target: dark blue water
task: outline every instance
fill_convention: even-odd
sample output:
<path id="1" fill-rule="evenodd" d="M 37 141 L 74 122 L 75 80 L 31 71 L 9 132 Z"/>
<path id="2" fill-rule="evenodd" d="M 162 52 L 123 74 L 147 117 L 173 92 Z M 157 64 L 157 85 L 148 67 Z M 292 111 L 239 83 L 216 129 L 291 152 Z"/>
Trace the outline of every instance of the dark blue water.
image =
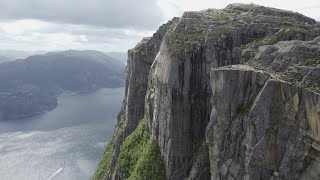
<path id="1" fill-rule="evenodd" d="M 116 117 L 121 105 L 124 93 L 124 88 L 119 88 L 115 89 L 103 89 L 93 93 L 61 96 L 59 99 L 59 105 L 55 110 L 36 116 L 15 120 L 0 122 L 0 179 L 3 180 L 22 180 L 64 179 L 68 180 L 79 179 L 90 179 L 95 170 L 104 150 L 105 143 L 112 135 L 116 121 Z"/>

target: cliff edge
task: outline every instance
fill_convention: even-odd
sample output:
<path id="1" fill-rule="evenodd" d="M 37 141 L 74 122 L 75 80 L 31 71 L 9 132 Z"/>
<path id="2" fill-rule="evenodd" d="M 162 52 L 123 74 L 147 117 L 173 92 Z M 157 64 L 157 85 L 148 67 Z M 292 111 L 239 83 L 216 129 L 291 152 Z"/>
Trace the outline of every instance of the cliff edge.
<path id="1" fill-rule="evenodd" d="M 185 179 L 307 179 L 320 179 L 320 28 L 320 24 L 313 19 L 297 13 L 251 4 L 232 4 L 223 9 L 212 9 L 196 12 L 185 12 L 181 18 L 176 18 L 161 27 L 152 37 L 143 39 L 136 47 L 128 51 L 127 75 L 125 96 L 113 137 L 107 146 L 105 154 L 93 179 L 166 179 L 170 180 Z"/>

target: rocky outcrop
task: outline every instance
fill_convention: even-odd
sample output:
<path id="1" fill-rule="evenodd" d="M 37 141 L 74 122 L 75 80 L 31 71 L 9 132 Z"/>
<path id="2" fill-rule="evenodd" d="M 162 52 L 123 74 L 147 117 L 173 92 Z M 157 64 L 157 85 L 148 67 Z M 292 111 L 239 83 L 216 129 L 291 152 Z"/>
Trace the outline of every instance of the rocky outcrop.
<path id="1" fill-rule="evenodd" d="M 157 142 L 165 166 L 167 179 L 320 179 L 318 126 L 320 119 L 319 85 L 320 71 L 320 44 L 319 40 L 320 24 L 312 19 L 297 13 L 255 5 L 233 4 L 223 9 L 212 9 L 196 12 L 187 12 L 179 19 L 175 19 L 162 27 L 151 39 L 145 39 L 135 48 L 129 51 L 126 97 L 117 121 L 122 133 L 115 133 L 113 145 L 113 155 L 107 179 L 122 179 L 117 174 L 116 165 L 120 147 L 125 138 L 135 129 L 140 119 L 145 118 L 152 139 Z"/>
<path id="2" fill-rule="evenodd" d="M 117 126 L 115 132 L 111 141 L 112 145 L 112 150 L 113 155 L 109 163 L 109 168 L 104 170 L 104 173 L 98 176 L 97 174 L 97 178 L 118 179 L 120 178 L 119 171 L 115 168 L 117 163 L 119 154 L 120 152 L 120 148 L 126 137 L 130 135 L 135 129 L 138 125 L 140 120 L 144 117 L 145 102 L 145 98 L 147 90 L 148 82 L 148 77 L 150 70 L 151 66 L 158 51 L 163 38 L 167 32 L 169 28 L 172 28 L 177 22 L 179 18 L 174 18 L 173 20 L 162 26 L 159 29 L 151 38 L 145 38 L 134 48 L 128 51 L 128 58 L 126 74 L 127 74 L 126 84 L 125 91 L 125 98 L 124 98 L 121 110 L 118 116 L 118 121 Z"/>
<path id="3" fill-rule="evenodd" d="M 297 86 L 292 85 L 284 81 L 274 79 L 262 71 L 258 71 L 246 66 L 233 66 L 229 68 L 217 69 L 212 70 L 211 76 L 213 95 L 213 105 L 210 122 L 207 128 L 206 135 L 206 139 L 209 147 L 211 176 L 214 179 L 269 179 L 273 178 L 278 179 L 318 179 L 318 173 L 308 171 L 319 165 L 317 145 L 319 142 L 317 137 L 318 131 L 319 115 L 320 95 Z"/>

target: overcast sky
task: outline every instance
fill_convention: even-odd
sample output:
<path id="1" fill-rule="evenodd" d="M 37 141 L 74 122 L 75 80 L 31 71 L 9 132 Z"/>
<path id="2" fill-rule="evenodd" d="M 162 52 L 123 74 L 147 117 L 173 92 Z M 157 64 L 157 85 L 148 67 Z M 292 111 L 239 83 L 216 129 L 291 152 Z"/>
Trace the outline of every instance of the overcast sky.
<path id="1" fill-rule="evenodd" d="M 175 16 L 180 16 L 184 11 L 191 10 L 198 10 L 210 8 L 223 8 L 228 4 L 237 2 L 246 3 L 253 3 L 280 8 L 299 12 L 320 21 L 320 0 L 217 0 L 116 0 L 0 0 L 0 49 L 13 49 L 31 51 L 43 50 L 48 51 L 71 49 L 90 49 L 104 51 L 127 51 L 128 48 L 132 48 L 143 37 L 152 35 L 159 26 Z"/>

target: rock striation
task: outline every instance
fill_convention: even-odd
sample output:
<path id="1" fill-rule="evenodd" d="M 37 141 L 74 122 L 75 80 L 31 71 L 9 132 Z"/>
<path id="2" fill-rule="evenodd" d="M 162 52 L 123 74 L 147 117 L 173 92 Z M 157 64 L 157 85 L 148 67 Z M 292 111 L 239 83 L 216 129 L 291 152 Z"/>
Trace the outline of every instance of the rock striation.
<path id="1" fill-rule="evenodd" d="M 313 19 L 297 13 L 251 4 L 232 4 L 223 9 L 212 9 L 196 12 L 185 12 L 181 18 L 176 18 L 164 25 L 150 38 L 145 39 L 129 52 L 127 71 L 126 94 L 118 119 L 118 123 L 113 137 L 108 146 L 113 146 L 105 153 L 113 155 L 104 167 L 100 176 L 94 176 L 98 179 L 126 179 L 121 176 L 121 169 L 117 168 L 118 156 L 127 137 L 134 131 L 142 118 L 146 122 L 151 139 L 157 143 L 165 169 L 167 180 L 186 179 L 303 179 L 320 179 L 320 24 Z"/>

